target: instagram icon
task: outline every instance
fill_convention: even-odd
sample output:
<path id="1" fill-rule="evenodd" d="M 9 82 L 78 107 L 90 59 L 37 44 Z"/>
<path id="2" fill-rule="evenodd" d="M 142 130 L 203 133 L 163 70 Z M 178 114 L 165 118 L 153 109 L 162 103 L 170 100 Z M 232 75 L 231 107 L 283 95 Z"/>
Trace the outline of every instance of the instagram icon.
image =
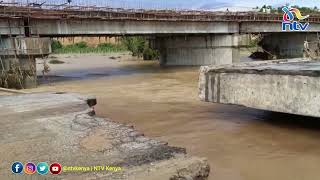
<path id="1" fill-rule="evenodd" d="M 36 165 L 30 162 L 29 162 L 25 164 L 24 167 L 24 171 L 26 174 L 30 174 L 30 175 L 35 173 L 36 169 Z"/>

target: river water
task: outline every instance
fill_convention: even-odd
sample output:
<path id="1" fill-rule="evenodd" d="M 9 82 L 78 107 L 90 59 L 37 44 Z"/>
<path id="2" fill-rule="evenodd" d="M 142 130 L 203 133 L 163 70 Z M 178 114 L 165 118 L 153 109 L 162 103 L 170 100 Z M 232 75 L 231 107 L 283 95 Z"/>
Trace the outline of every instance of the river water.
<path id="1" fill-rule="evenodd" d="M 161 68 L 156 61 L 139 61 L 131 59 L 127 56 L 121 54 L 118 59 L 111 56 L 88 55 L 78 56 L 57 57 L 67 63 L 60 65 L 52 65 L 50 74 L 55 78 L 51 78 L 50 84 L 43 84 L 38 88 L 31 91 L 70 91 L 96 95 L 98 100 L 96 108 L 98 116 L 110 118 L 116 121 L 131 124 L 148 136 L 165 141 L 174 146 L 186 147 L 188 154 L 207 158 L 211 166 L 210 179 L 229 180 L 314 180 L 320 178 L 319 166 L 320 162 L 320 119 L 289 115 L 258 110 L 238 106 L 215 104 L 200 101 L 197 93 L 198 73 L 199 67 L 173 67 Z"/>

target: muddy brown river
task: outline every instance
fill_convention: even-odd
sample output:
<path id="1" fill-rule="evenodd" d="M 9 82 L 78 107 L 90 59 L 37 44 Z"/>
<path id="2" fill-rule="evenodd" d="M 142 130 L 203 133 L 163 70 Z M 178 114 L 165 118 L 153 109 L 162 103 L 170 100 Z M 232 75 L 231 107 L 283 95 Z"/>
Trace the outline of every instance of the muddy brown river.
<path id="1" fill-rule="evenodd" d="M 93 94 L 97 96 L 98 102 L 96 109 L 98 115 L 112 119 L 116 121 L 134 125 L 136 129 L 143 132 L 148 136 L 169 142 L 170 145 L 185 147 L 188 153 L 195 156 L 206 157 L 210 163 L 211 169 L 210 179 L 229 180 L 270 180 L 274 179 L 285 180 L 314 180 L 320 177 L 319 165 L 320 161 L 320 119 L 274 113 L 237 106 L 216 104 L 201 102 L 197 96 L 198 67 L 173 67 L 161 68 L 156 61 L 137 61 L 124 54 L 120 54 L 118 58 L 114 55 L 67 55 L 55 57 L 66 62 L 66 64 L 52 65 L 49 80 L 42 80 L 42 84 L 38 89 L 28 90 L 33 92 L 46 91 L 64 91 L 79 92 L 85 94 Z"/>

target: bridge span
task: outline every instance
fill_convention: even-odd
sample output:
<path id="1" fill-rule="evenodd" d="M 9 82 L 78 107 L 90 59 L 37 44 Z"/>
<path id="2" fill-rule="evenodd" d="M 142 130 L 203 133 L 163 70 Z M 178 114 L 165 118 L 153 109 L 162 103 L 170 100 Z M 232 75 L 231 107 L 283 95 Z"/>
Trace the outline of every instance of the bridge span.
<path id="1" fill-rule="evenodd" d="M 244 34 L 266 34 L 268 38 L 267 42 L 271 48 L 267 50 L 279 52 L 283 57 L 297 57 L 302 56 L 303 50 L 303 44 L 305 40 L 313 40 L 317 39 L 317 34 L 320 30 L 320 14 L 311 14 L 307 20 L 311 25 L 306 31 L 300 32 L 282 32 L 281 25 L 283 14 L 279 13 L 271 14 L 252 12 L 216 12 L 194 11 L 152 10 L 128 9 L 119 9 L 103 7 L 62 6 L 52 5 L 42 5 L 38 7 L 34 7 L 29 4 L 15 5 L 17 4 L 8 4 L 0 6 L 0 33 L 1 37 L 0 48 L 0 54 L 6 59 L 19 58 L 21 63 L 26 56 L 27 58 L 49 54 L 51 51 L 49 40 L 44 40 L 48 37 L 96 35 L 115 35 L 119 36 L 136 35 L 145 35 L 150 39 L 153 47 L 159 50 L 160 54 L 160 63 L 164 65 L 210 65 L 231 64 L 239 61 L 239 47 L 248 44 L 245 38 Z M 295 38 L 294 43 L 291 43 L 293 34 Z M 3 63 L 8 65 L 12 60 Z"/>
<path id="2" fill-rule="evenodd" d="M 41 6 L 41 8 L 26 6 L 14 6 L 0 6 L 0 18 L 1 27 L 10 27 L 11 34 L 20 34 L 27 30 L 22 25 L 30 27 L 30 34 L 45 36 L 68 36 L 91 35 L 143 35 L 147 34 L 151 35 L 160 34 L 205 34 L 256 33 L 267 33 L 282 32 L 281 25 L 283 14 L 279 13 L 270 14 L 254 12 L 217 12 L 195 11 L 152 10 L 126 9 L 120 9 L 95 7 L 68 6 L 63 8 L 52 5 Z M 320 28 L 320 14 L 311 14 L 307 21 L 312 25 L 304 32 L 318 32 Z M 9 33 L 7 28 L 1 28 L 0 33 L 5 35 Z"/>

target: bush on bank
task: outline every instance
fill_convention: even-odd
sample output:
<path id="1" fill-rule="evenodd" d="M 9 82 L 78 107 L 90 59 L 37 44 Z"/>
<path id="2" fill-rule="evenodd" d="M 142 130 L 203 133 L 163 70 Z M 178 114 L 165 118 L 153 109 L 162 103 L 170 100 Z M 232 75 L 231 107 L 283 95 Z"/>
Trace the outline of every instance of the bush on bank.
<path id="1" fill-rule="evenodd" d="M 148 42 L 145 37 L 137 36 L 139 37 L 124 37 L 122 38 L 122 42 L 132 54 L 133 56 L 142 57 L 143 57 L 144 60 L 154 60 L 159 58 L 159 53 L 158 51 L 151 48 L 150 47 Z"/>
<path id="2" fill-rule="evenodd" d="M 97 45 L 99 46 L 95 47 L 89 47 L 86 42 L 81 42 L 69 45 L 62 45 L 59 41 L 53 40 L 51 45 L 53 53 L 61 54 L 76 53 L 101 53 L 120 52 L 127 51 L 127 48 L 121 44 L 117 44 L 103 43 Z"/>
<path id="3" fill-rule="evenodd" d="M 104 53 L 117 52 L 130 51 L 134 57 L 135 56 L 136 56 L 140 58 L 143 57 L 143 59 L 147 60 L 151 60 L 158 59 L 159 55 L 158 51 L 155 50 L 150 48 L 147 40 L 143 37 L 123 37 L 120 43 L 119 44 L 103 43 L 99 44 L 95 47 L 89 47 L 86 42 L 81 42 L 69 45 L 62 45 L 59 41 L 55 40 L 53 40 L 51 45 L 53 53 L 61 54 L 76 53 Z"/>
<path id="4" fill-rule="evenodd" d="M 146 47 L 148 48 L 144 49 L 143 54 L 143 59 L 146 60 L 154 60 L 159 59 L 159 52 L 156 50 L 150 49 L 152 48 Z"/>

